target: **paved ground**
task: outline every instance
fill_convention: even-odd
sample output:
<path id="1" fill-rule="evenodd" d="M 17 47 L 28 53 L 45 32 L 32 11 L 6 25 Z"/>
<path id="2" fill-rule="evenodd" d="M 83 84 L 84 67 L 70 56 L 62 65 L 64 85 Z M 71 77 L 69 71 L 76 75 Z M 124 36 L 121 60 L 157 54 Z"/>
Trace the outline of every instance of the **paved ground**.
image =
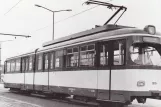
<path id="1" fill-rule="evenodd" d="M 41 106 L 29 103 L 18 100 L 12 99 L 5 97 L 0 96 L 0 107 L 41 107 Z"/>
<path id="2" fill-rule="evenodd" d="M 73 104 L 66 102 L 61 102 L 57 100 L 46 99 L 45 97 L 36 96 L 32 96 L 22 95 L 17 93 L 13 93 L 7 90 L 9 89 L 3 89 L 3 84 L 0 84 L 0 107 L 88 107 L 87 105 L 83 105 Z M 148 99 L 146 104 L 138 104 L 135 100 L 132 105 L 128 106 L 129 107 L 161 107 L 161 100 L 158 100 Z"/>
<path id="3" fill-rule="evenodd" d="M 16 93 L 10 92 L 9 89 L 2 88 L 4 87 L 2 86 L 4 85 L 0 84 L 0 107 L 87 107 L 89 106 L 74 104 L 66 102 L 61 102 L 57 100 L 47 99 L 45 97 L 35 96 L 24 95 Z"/>
<path id="4" fill-rule="evenodd" d="M 0 84 L 0 107 L 41 107 L 41 106 L 34 104 L 26 102 L 20 100 L 14 99 L 7 97 L 5 97 L 5 93 L 8 93 L 8 89 L 4 89 L 3 86 L 3 84 Z"/>

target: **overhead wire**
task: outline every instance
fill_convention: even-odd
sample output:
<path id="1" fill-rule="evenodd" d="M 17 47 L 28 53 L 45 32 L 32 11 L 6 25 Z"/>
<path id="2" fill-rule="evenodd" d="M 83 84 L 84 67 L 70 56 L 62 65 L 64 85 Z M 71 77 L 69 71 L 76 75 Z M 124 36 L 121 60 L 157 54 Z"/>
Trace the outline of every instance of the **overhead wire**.
<path id="1" fill-rule="evenodd" d="M 64 21 L 71 18 L 83 13 L 95 8 L 99 6 L 94 6 L 94 7 L 84 10 L 78 13 L 68 17 L 59 21 L 55 22 L 56 25 L 58 23 Z"/>
<path id="2" fill-rule="evenodd" d="M 88 9 L 84 10 L 80 12 L 70 16 L 64 19 L 58 21 L 53 24 L 56 24 L 66 20 L 81 14 L 88 11 L 93 9 L 99 6 L 99 5 L 92 7 Z M 48 25 L 37 29 L 29 33 L 30 34 L 38 31 L 49 27 L 50 26 L 52 26 L 50 25 L 52 24 Z M 111 1 L 113 0 L 109 0 L 107 2 Z M 84 4 L 83 2 L 82 6 Z"/>
<path id="3" fill-rule="evenodd" d="M 4 15 L 8 14 L 11 10 L 17 6 L 22 0 L 19 0 L 16 4 L 11 7 Z"/>
<path id="4" fill-rule="evenodd" d="M 56 24 L 66 20 L 81 14 L 88 11 L 93 9 L 97 7 L 98 7 L 98 5 L 93 7 L 92 7 L 77 13 L 66 18 L 58 21 L 53 24 Z M 46 28 L 50 26 L 51 26 L 51 24 L 46 26 L 45 26 L 31 32 L 29 34 L 33 33 Z"/>
<path id="5" fill-rule="evenodd" d="M 70 16 L 64 19 L 58 21 L 53 24 L 56 24 L 69 19 L 76 16 L 88 11 L 93 9 L 99 6 L 99 5 L 92 7 L 88 9 L 84 10 L 80 12 Z M 11 10 L 17 6 L 21 1 L 22 1 L 24 0 L 19 0 L 16 4 L 11 7 L 4 15 L 8 14 Z M 51 24 L 46 26 L 45 26 L 31 32 L 29 34 L 33 33 L 46 28 L 50 26 L 51 26 Z M 110 1 L 112 0 L 108 0 Z"/>

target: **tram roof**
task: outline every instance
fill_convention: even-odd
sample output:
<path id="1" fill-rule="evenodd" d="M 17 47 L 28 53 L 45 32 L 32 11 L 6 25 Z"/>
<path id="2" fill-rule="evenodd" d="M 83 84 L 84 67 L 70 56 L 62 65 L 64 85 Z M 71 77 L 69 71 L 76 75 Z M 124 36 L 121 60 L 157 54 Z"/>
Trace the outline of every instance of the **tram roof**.
<path id="1" fill-rule="evenodd" d="M 62 42 L 63 42 L 79 38 L 87 36 L 98 33 L 111 31 L 125 28 L 136 28 L 134 27 L 126 26 L 118 25 L 114 25 L 110 24 L 108 25 L 100 26 L 96 26 L 96 28 L 93 28 L 89 30 L 84 31 L 77 33 L 64 37 L 50 41 L 43 44 L 43 48 L 44 47 L 55 44 Z"/>
<path id="2" fill-rule="evenodd" d="M 77 33 L 64 37 L 50 41 L 43 44 L 43 47 L 51 46 L 52 45 L 67 41 L 76 39 L 88 36 L 95 34 L 97 34 L 103 32 L 107 32 L 108 35 L 108 32 L 110 36 L 111 36 L 110 32 L 112 31 L 116 31 L 113 36 L 123 34 L 137 33 L 148 34 L 148 32 L 147 32 L 142 29 L 136 29 L 138 28 L 128 26 L 116 25 L 108 24 L 110 25 L 98 26 L 95 28 L 93 28 L 89 30 L 84 31 Z M 161 35 L 160 33 L 156 33 L 156 35 Z M 121 31 L 121 33 L 119 29 L 123 29 Z M 130 31 L 129 29 L 130 27 Z"/>

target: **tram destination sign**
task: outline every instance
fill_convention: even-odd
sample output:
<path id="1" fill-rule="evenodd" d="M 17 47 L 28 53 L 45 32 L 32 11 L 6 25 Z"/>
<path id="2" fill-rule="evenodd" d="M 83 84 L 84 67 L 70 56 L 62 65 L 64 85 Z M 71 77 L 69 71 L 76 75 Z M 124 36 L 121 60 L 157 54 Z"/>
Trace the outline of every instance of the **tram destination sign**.
<path id="1" fill-rule="evenodd" d="M 160 38 L 156 37 L 143 37 L 143 41 L 146 42 L 147 42 L 160 43 Z"/>

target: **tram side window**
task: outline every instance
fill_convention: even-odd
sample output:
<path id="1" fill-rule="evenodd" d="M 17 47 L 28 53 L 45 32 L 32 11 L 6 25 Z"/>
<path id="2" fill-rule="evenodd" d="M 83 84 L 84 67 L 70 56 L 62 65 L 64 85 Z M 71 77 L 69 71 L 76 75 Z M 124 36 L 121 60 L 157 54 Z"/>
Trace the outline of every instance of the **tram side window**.
<path id="1" fill-rule="evenodd" d="M 53 69 L 54 67 L 54 53 L 52 51 L 50 54 L 50 69 Z"/>
<path id="2" fill-rule="evenodd" d="M 113 64 L 116 65 L 123 65 L 125 62 L 124 61 L 125 47 L 125 41 L 121 40 L 123 41 L 115 41 L 114 44 L 114 60 Z"/>
<path id="3" fill-rule="evenodd" d="M 37 63 L 38 61 L 37 65 L 38 63 L 37 68 L 37 70 L 42 70 L 43 68 L 42 64 L 43 65 L 42 59 L 42 55 L 38 55 Z"/>
<path id="4" fill-rule="evenodd" d="M 13 59 L 11 62 L 11 72 L 14 72 L 15 70 L 15 61 Z"/>
<path id="5" fill-rule="evenodd" d="M 12 63 L 8 62 L 7 63 L 7 72 L 10 72 L 10 67 L 11 69 L 10 64 Z"/>
<path id="6" fill-rule="evenodd" d="M 100 47 L 100 65 L 103 66 L 108 65 L 108 45 L 106 44 L 102 44 Z"/>
<path id="7" fill-rule="evenodd" d="M 45 69 L 46 70 L 47 70 L 49 65 L 49 61 L 48 54 L 46 52 L 44 55 L 45 63 L 45 67 L 44 65 Z"/>
<path id="8" fill-rule="evenodd" d="M 95 56 L 95 45 L 93 44 L 89 45 L 81 46 L 80 49 L 80 66 L 86 66 L 86 67 L 90 66 L 94 66 Z"/>
<path id="9" fill-rule="evenodd" d="M 29 71 L 33 70 L 33 57 L 31 55 L 29 58 Z"/>
<path id="10" fill-rule="evenodd" d="M 10 63 L 10 72 L 13 72 L 13 65 L 11 60 Z"/>
<path id="11" fill-rule="evenodd" d="M 20 59 L 17 59 L 16 62 L 16 70 L 17 72 L 20 71 Z"/>
<path id="12" fill-rule="evenodd" d="M 60 51 L 56 51 L 55 54 L 55 68 L 62 68 L 63 64 L 63 50 L 58 50 Z"/>
<path id="13" fill-rule="evenodd" d="M 22 72 L 26 71 L 25 70 L 25 65 L 26 67 L 25 60 L 23 57 L 22 62 Z"/>
<path id="14" fill-rule="evenodd" d="M 7 62 L 5 60 L 4 65 L 4 69 L 2 73 L 5 74 L 7 71 Z"/>
<path id="15" fill-rule="evenodd" d="M 25 62 L 26 66 L 25 64 L 25 70 L 27 73 L 29 66 L 29 58 L 28 57 L 24 58 L 26 59 Z"/>
<path id="16" fill-rule="evenodd" d="M 79 52 L 78 47 L 74 47 L 76 48 L 71 48 L 67 49 L 67 67 L 77 67 L 78 65 L 79 56 Z"/>

